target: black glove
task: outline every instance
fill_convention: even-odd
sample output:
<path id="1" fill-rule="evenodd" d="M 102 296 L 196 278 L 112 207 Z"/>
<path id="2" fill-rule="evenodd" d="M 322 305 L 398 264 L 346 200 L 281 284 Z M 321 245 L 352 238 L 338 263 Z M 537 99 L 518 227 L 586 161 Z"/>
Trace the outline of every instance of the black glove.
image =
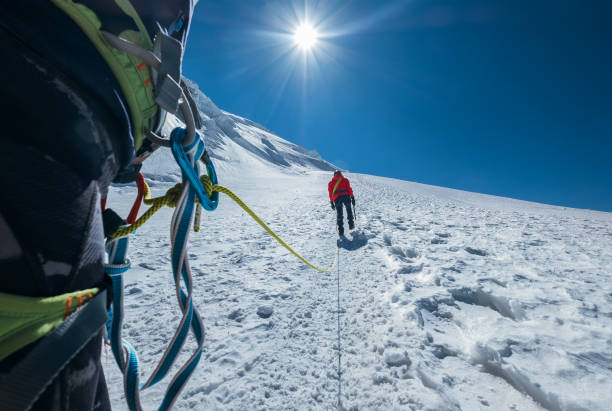
<path id="1" fill-rule="evenodd" d="M 330 203 L 332 210 L 335 210 L 335 204 L 332 202 L 330 202 Z"/>
<path id="2" fill-rule="evenodd" d="M 351 197 L 351 202 L 354 207 L 355 204 L 355 198 L 353 197 Z"/>

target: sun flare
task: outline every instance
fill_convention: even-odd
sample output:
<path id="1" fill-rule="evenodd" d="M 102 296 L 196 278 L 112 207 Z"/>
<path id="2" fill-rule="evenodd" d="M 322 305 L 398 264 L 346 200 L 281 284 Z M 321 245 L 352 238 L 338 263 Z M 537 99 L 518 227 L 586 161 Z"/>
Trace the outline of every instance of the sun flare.
<path id="1" fill-rule="evenodd" d="M 293 36 L 295 44 L 305 51 L 312 49 L 316 43 L 318 38 L 318 34 L 316 30 L 308 23 L 301 23 L 297 28 Z"/>

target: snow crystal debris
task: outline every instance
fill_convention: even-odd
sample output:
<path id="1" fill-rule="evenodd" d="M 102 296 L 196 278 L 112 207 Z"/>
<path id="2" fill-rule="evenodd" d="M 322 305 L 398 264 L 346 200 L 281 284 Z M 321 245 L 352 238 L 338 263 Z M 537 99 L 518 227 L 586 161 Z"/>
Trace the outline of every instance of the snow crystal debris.
<path id="1" fill-rule="evenodd" d="M 450 356 L 457 356 L 457 352 L 449 348 L 445 345 L 433 345 L 433 351 L 432 351 L 435 357 L 439 359 L 443 359 Z"/>
<path id="2" fill-rule="evenodd" d="M 372 380 L 373 384 L 377 385 L 386 384 L 392 384 L 393 380 L 387 375 L 382 373 L 376 373 L 372 376 Z"/>
<path id="3" fill-rule="evenodd" d="M 436 232 L 438 233 L 434 233 L 438 236 L 444 238 L 449 238 L 451 235 L 448 233 Z"/>
<path id="4" fill-rule="evenodd" d="M 413 259 L 418 257 L 419 255 L 419 253 L 413 248 L 406 248 L 405 253 L 406 257 Z"/>
<path id="5" fill-rule="evenodd" d="M 242 321 L 245 317 L 245 315 L 242 309 L 237 309 L 233 311 L 227 316 L 228 319 L 237 321 L 238 322 L 242 322 Z"/>
<path id="6" fill-rule="evenodd" d="M 421 272 L 425 264 L 422 263 L 418 264 L 410 265 L 410 264 L 402 266 L 397 272 L 399 274 L 412 274 L 416 273 Z"/>
<path id="7" fill-rule="evenodd" d="M 392 237 L 390 233 L 384 233 L 383 236 L 383 241 L 386 246 L 391 246 L 392 244 Z"/>
<path id="8" fill-rule="evenodd" d="M 262 318 L 268 318 L 273 314 L 273 310 L 274 311 L 272 306 L 260 306 L 257 310 L 257 315 Z"/>
<path id="9" fill-rule="evenodd" d="M 473 248 L 468 246 L 469 247 L 465 247 L 465 251 L 466 251 L 471 254 L 481 256 L 487 256 L 488 254 L 488 252 L 486 250 Z"/>
<path id="10" fill-rule="evenodd" d="M 410 366 L 411 362 L 406 352 L 393 351 L 385 353 L 385 361 L 388 366 L 393 367 L 399 367 L 403 365 L 407 365 Z"/>

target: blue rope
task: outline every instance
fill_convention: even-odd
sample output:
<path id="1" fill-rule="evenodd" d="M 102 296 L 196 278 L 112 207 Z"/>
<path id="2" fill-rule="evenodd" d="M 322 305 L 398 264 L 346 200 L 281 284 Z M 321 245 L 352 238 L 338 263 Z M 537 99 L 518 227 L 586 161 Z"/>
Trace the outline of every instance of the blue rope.
<path id="1" fill-rule="evenodd" d="M 206 210 L 214 210 L 218 204 L 218 192 L 209 197 L 199 179 L 199 166 L 198 161 L 205 151 L 204 142 L 198 136 L 189 147 L 183 147 L 182 143 L 186 135 L 185 129 L 177 128 L 171 134 L 172 152 L 181 169 L 183 185 L 188 191 L 186 195 L 182 195 L 173 217 L 171 230 L 173 234 L 172 259 L 173 276 L 179 297 L 179 304 L 183 314 L 183 319 L 156 369 L 145 384 L 139 385 L 138 374 L 138 359 L 136 351 L 129 343 L 121 338 L 121 331 L 123 319 L 123 275 L 131 267 L 127 257 L 128 237 L 122 237 L 108 243 L 109 264 L 105 265 L 105 270 L 112 280 L 114 293 L 112 310 L 109 314 L 113 316 L 107 328 L 113 354 L 118 365 L 124 376 L 124 386 L 129 410 L 141 410 L 139 394 L 140 390 L 153 386 L 165 377 L 177 358 L 191 329 L 198 344 L 197 349 L 177 373 L 169 384 L 159 409 L 164 411 L 172 407 L 178 396 L 195 369 L 201 357 L 204 338 L 204 331 L 200 316 L 192 302 L 192 281 L 185 250 L 187 246 L 188 235 L 195 209 L 195 196 Z M 214 184 L 218 182 L 213 164 L 210 162 L 206 167 L 209 176 Z"/>
<path id="2" fill-rule="evenodd" d="M 184 183 L 186 179 L 191 183 L 197 195 L 200 202 L 204 208 L 210 211 L 216 209 L 219 199 L 219 192 L 214 192 L 210 198 L 200 181 L 199 170 L 197 161 L 204 152 L 204 143 L 198 138 L 187 148 L 183 147 L 182 142 L 186 138 L 186 133 L 185 129 L 179 128 L 175 128 L 172 132 L 170 137 L 172 142 L 171 149 L 176 161 L 181 169 Z M 216 173 L 212 161 L 207 166 L 207 171 L 213 185 L 218 183 Z M 192 164 L 187 153 L 192 150 L 196 150 L 199 155 L 196 159 L 196 164 Z"/>

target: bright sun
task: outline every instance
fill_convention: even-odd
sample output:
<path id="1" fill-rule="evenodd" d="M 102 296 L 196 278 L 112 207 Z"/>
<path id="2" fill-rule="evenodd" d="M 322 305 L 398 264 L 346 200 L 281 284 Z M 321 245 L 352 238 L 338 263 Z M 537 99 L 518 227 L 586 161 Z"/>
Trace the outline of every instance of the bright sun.
<path id="1" fill-rule="evenodd" d="M 306 51 L 311 49 L 315 45 L 317 41 L 318 35 L 317 31 L 308 23 L 303 23 L 299 26 L 298 26 L 294 34 L 294 42 L 301 48 Z"/>

